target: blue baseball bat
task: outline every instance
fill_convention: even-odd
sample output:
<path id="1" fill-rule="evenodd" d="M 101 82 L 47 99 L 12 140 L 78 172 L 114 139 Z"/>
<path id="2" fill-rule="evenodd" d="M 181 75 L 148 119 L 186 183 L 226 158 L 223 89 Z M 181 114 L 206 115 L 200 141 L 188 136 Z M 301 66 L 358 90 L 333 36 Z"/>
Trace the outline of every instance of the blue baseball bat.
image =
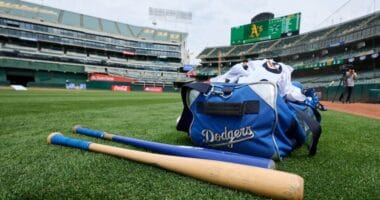
<path id="1" fill-rule="evenodd" d="M 251 166 L 205 159 L 192 158 L 177 156 L 152 153 L 126 149 L 107 145 L 99 144 L 83 140 L 76 139 L 65 136 L 57 132 L 49 134 L 47 140 L 49 144 L 61 145 L 114 156 L 131 160 L 147 164 L 192 177 L 201 180 L 227 187 L 250 192 L 275 199 L 303 199 L 304 187 L 304 182 L 303 178 L 295 174 L 269 169 Z"/>
<path id="2" fill-rule="evenodd" d="M 112 134 L 97 130 L 93 130 L 88 128 L 84 128 L 78 125 L 73 127 L 73 133 L 81 134 L 92 137 L 106 139 L 144 149 L 154 152 L 171 155 L 187 157 L 194 158 L 207 159 L 228 162 L 247 165 L 271 169 L 275 169 L 275 163 L 273 160 L 269 159 L 251 156 L 247 155 L 212 149 L 203 148 L 190 146 L 180 146 L 161 143 L 148 141 Z"/>

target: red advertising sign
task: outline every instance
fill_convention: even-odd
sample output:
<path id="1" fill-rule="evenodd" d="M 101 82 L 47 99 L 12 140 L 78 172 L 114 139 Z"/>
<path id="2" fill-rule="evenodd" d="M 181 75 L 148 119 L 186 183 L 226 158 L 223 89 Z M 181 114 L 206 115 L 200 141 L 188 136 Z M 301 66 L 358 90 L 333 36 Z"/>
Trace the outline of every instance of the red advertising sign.
<path id="1" fill-rule="evenodd" d="M 163 92 L 163 88 L 161 87 L 144 87 L 144 91 L 149 92 L 155 92 L 162 93 Z"/>
<path id="2" fill-rule="evenodd" d="M 123 91 L 127 92 L 131 91 L 131 87 L 130 86 L 118 85 L 112 85 L 112 86 L 111 90 L 114 91 Z"/>
<path id="3" fill-rule="evenodd" d="M 89 79 L 92 80 L 96 81 L 100 81 L 117 82 L 135 82 L 135 80 L 131 78 L 121 77 L 117 76 L 113 76 L 105 74 L 93 73 L 92 75 L 91 73 Z"/>

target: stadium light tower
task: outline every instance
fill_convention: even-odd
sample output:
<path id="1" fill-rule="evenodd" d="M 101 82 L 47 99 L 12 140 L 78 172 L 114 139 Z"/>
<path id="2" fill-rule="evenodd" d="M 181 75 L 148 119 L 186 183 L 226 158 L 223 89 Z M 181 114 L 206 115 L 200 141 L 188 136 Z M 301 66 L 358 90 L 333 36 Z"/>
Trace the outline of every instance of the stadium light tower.
<path id="1" fill-rule="evenodd" d="M 192 13 L 183 11 L 175 10 L 168 9 L 156 8 L 149 7 L 149 15 L 154 21 L 159 19 L 162 20 L 170 22 L 178 23 L 191 24 L 192 18 Z"/>
<path id="2" fill-rule="evenodd" d="M 158 21 L 165 22 L 165 25 L 169 26 L 167 28 L 171 29 L 174 24 L 175 30 L 183 32 L 188 33 L 188 25 L 192 23 L 192 13 L 178 10 L 165 9 L 161 8 L 155 8 L 149 7 L 149 15 L 152 21 L 153 26 L 155 27 L 158 25 Z M 184 41 L 182 45 L 181 44 L 182 48 L 181 50 L 182 54 L 181 56 L 183 63 L 189 64 L 189 57 L 193 55 L 191 55 L 189 50 L 187 50 L 187 45 L 185 41 Z M 182 27 L 178 29 L 177 25 L 181 25 Z M 160 23 L 160 26 L 163 27 L 163 23 Z"/>
<path id="3" fill-rule="evenodd" d="M 376 0 L 373 0 L 373 13 L 377 12 L 376 11 Z"/>

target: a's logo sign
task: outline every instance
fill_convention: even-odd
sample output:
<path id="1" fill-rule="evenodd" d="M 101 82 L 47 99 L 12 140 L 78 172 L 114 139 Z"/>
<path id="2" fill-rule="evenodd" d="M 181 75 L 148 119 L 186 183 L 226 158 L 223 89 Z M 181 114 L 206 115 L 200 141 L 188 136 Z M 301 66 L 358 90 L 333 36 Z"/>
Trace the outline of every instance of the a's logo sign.
<path id="1" fill-rule="evenodd" d="M 207 144 L 209 145 L 207 146 L 226 146 L 226 145 L 232 148 L 233 144 L 236 143 L 244 141 L 253 138 L 255 133 L 252 130 L 250 126 L 248 126 L 243 128 L 237 129 L 229 130 L 225 127 L 223 132 L 219 133 L 215 133 L 211 130 L 207 129 L 203 129 L 201 133 L 203 137 L 203 142 Z"/>
<path id="2" fill-rule="evenodd" d="M 263 26 L 262 25 L 258 25 L 254 24 L 251 26 L 251 32 L 249 36 L 249 38 L 256 38 L 260 37 L 260 35 L 263 30 Z"/>

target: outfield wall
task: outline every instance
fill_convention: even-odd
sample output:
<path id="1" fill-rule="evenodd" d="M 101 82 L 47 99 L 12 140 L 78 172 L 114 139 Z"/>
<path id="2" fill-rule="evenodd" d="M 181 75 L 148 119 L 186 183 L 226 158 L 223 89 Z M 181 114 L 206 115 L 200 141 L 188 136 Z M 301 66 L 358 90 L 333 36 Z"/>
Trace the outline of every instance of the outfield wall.
<path id="1" fill-rule="evenodd" d="M 111 90 L 112 85 L 129 86 L 130 86 L 132 91 L 143 91 L 144 89 L 144 85 L 140 84 L 136 84 L 123 82 L 116 82 L 98 81 L 88 81 L 90 82 L 86 82 L 88 90 L 89 89 L 100 89 Z M 163 91 L 166 92 L 171 92 L 176 91 L 172 85 L 166 85 L 168 86 L 163 86 Z M 151 84 L 147 84 L 146 86 L 152 87 L 155 85 Z"/>
<path id="2" fill-rule="evenodd" d="M 78 85 L 82 83 L 85 83 L 88 89 L 98 89 L 111 90 L 112 85 L 123 85 L 130 86 L 132 91 L 144 91 L 144 84 L 136 84 L 125 82 L 94 81 L 88 81 L 88 75 L 84 73 L 78 73 L 55 71 L 47 71 L 33 68 L 35 69 L 7 68 L 0 68 L 0 85 L 7 85 L 11 84 L 11 81 L 7 80 L 7 75 L 23 77 L 27 77 L 31 80 L 26 80 L 25 86 L 30 87 L 45 87 L 66 88 L 66 81 Z M 171 92 L 175 91 L 173 85 L 166 85 L 162 87 L 164 92 Z M 146 84 L 145 86 L 153 87 L 153 84 Z M 16 84 L 22 84 L 20 83 L 13 83 Z"/>
<path id="3" fill-rule="evenodd" d="M 35 80 L 34 82 L 30 82 L 26 85 L 29 87 L 60 87 L 65 88 L 66 80 L 72 83 L 78 84 L 82 83 L 86 83 L 87 77 L 87 75 L 85 74 L 68 73 L 56 72 L 39 71 L 35 73 Z"/>
<path id="4" fill-rule="evenodd" d="M 4 69 L 0 68 L 0 85 L 9 85 L 9 82 L 7 81 L 6 74 Z"/>
<path id="5" fill-rule="evenodd" d="M 376 84 L 365 84 L 355 85 L 354 88 L 351 98 L 351 101 L 356 102 L 365 102 L 376 103 L 380 103 L 380 84 L 378 83 Z M 339 87 L 337 86 L 331 86 L 329 87 L 323 87 L 317 88 L 317 91 L 321 92 L 322 98 L 322 100 L 331 101 L 336 100 L 334 101 L 339 101 L 339 98 L 344 89 L 343 85 Z"/>

